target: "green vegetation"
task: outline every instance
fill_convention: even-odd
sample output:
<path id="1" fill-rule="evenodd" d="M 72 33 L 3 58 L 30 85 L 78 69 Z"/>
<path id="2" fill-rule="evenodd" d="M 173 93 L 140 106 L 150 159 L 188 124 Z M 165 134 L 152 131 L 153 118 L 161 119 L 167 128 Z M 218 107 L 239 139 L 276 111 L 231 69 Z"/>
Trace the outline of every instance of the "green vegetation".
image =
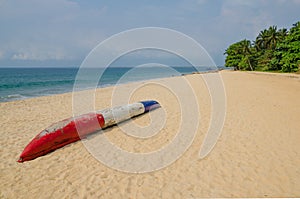
<path id="1" fill-rule="evenodd" d="M 265 30 L 261 31 L 254 42 L 245 39 L 241 41 L 235 43 L 229 46 L 226 50 L 224 54 L 226 54 L 225 67 L 234 67 L 238 70 L 246 70 L 269 71 L 294 72 L 300 71 L 300 20 L 289 30 L 285 29 L 285 28 L 277 30 L 277 26 L 272 26 Z"/>

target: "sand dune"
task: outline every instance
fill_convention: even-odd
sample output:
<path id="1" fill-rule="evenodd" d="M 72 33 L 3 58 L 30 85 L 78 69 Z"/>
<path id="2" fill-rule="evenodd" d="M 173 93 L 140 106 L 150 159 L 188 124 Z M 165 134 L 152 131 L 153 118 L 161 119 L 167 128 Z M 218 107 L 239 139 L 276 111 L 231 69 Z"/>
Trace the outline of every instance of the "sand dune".
<path id="1" fill-rule="evenodd" d="M 19 155 L 32 138 L 44 128 L 55 122 L 72 116 L 72 94 L 69 93 L 4 103 L 0 103 L 0 132 L 2 137 L 0 150 L 1 158 L 0 198 L 109 198 L 188 198 L 211 197 L 300 197 L 300 108 L 299 104 L 300 94 L 300 77 L 296 75 L 289 75 L 224 71 L 221 74 L 226 89 L 227 103 L 226 117 L 222 133 L 216 145 L 209 155 L 203 159 L 199 159 L 199 151 L 208 129 L 212 108 L 208 90 L 200 74 L 196 74 L 178 77 L 121 85 L 118 92 L 114 91 L 114 87 L 98 89 L 96 96 L 96 109 L 102 109 L 111 106 L 112 93 L 118 93 L 122 96 L 132 92 L 128 98 L 130 102 L 148 99 L 158 100 L 162 106 L 162 112 L 157 111 L 136 118 L 132 121 L 106 130 L 101 134 L 117 146 L 124 150 L 135 153 L 148 153 L 159 149 L 171 143 L 181 125 L 182 113 L 180 106 L 180 95 L 185 95 L 184 90 L 176 96 L 166 85 L 172 85 L 180 87 L 182 81 L 188 81 L 195 93 L 198 105 L 199 123 L 196 136 L 188 150 L 177 160 L 172 164 L 160 170 L 141 174 L 123 172 L 109 167 L 95 159 L 82 144 L 90 140 L 71 144 L 50 154 L 22 164 L 16 162 Z M 132 124 L 147 127 L 153 119 L 164 120 L 163 127 L 158 129 L 158 133 L 151 137 L 142 139 L 123 133 L 122 128 Z M 92 142 L 98 135 L 89 138 Z M 144 133 L 136 131 L 131 133 Z"/>

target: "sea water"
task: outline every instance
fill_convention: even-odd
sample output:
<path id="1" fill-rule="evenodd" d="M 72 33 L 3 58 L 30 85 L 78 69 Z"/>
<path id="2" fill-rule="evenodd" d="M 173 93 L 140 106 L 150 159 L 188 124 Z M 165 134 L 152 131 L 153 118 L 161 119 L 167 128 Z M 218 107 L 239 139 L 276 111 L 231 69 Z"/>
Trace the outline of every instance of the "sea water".
<path id="1" fill-rule="evenodd" d="M 0 68 L 0 102 L 12 101 L 29 98 L 63 93 L 72 92 L 77 73 L 79 69 L 77 68 L 65 68 Z M 94 68 L 86 69 L 91 73 L 96 73 L 100 70 L 102 74 L 96 87 L 105 87 L 115 85 L 120 83 L 124 83 L 165 77 L 178 76 L 183 74 L 187 74 L 199 71 L 200 70 L 193 67 L 174 67 L 170 68 L 162 67 L 146 67 L 137 69 L 125 67 L 110 67 L 105 70 L 102 68 Z M 201 68 L 200 71 L 211 70 L 208 68 Z M 87 81 L 87 85 L 89 85 Z"/>

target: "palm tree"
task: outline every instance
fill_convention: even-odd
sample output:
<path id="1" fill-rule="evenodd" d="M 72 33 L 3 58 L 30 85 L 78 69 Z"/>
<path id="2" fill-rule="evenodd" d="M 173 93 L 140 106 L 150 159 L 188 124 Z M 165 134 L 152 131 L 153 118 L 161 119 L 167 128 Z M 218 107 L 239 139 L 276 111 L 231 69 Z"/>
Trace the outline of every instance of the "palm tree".
<path id="1" fill-rule="evenodd" d="M 270 26 L 269 29 L 265 29 L 259 33 L 259 34 L 256 39 L 255 43 L 255 47 L 258 51 L 261 50 L 273 50 L 275 49 L 278 42 L 283 40 L 283 39 L 287 34 L 287 30 L 285 29 L 279 29 L 281 30 L 277 31 L 277 26 Z"/>
<path id="2" fill-rule="evenodd" d="M 244 57 L 245 58 L 246 58 L 248 64 L 252 71 L 254 70 L 252 64 L 251 65 L 251 60 L 250 58 L 252 53 L 251 51 L 252 45 L 250 41 L 245 39 L 241 41 L 240 44 L 240 52 Z"/>
<path id="3" fill-rule="evenodd" d="M 269 34 L 268 30 L 264 29 L 264 30 L 260 32 L 256 39 L 255 43 L 255 47 L 258 51 L 260 50 L 267 49 L 267 46 Z"/>
<path id="4" fill-rule="evenodd" d="M 277 26 L 271 26 L 271 28 L 270 26 L 268 30 L 267 45 L 268 49 L 275 49 L 276 47 L 276 45 L 279 40 L 279 33 L 277 31 Z"/>
<path id="5" fill-rule="evenodd" d="M 287 36 L 288 32 L 286 28 L 281 28 L 283 29 L 278 30 L 278 33 L 279 41 L 283 41 L 283 39 Z"/>
<path id="6" fill-rule="evenodd" d="M 249 55 L 251 52 L 251 42 L 248 40 L 245 39 L 241 41 L 240 44 L 240 49 L 242 54 L 245 55 Z"/>

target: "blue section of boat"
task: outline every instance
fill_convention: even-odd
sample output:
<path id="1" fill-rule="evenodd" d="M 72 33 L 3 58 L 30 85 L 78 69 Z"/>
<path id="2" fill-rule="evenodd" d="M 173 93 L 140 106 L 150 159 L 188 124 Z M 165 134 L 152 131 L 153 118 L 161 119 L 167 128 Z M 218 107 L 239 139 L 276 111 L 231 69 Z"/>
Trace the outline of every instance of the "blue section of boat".
<path id="1" fill-rule="evenodd" d="M 149 111 L 160 107 L 160 105 L 157 101 L 151 100 L 147 101 L 143 101 L 139 102 L 142 103 L 145 109 L 145 112 L 148 112 Z"/>

